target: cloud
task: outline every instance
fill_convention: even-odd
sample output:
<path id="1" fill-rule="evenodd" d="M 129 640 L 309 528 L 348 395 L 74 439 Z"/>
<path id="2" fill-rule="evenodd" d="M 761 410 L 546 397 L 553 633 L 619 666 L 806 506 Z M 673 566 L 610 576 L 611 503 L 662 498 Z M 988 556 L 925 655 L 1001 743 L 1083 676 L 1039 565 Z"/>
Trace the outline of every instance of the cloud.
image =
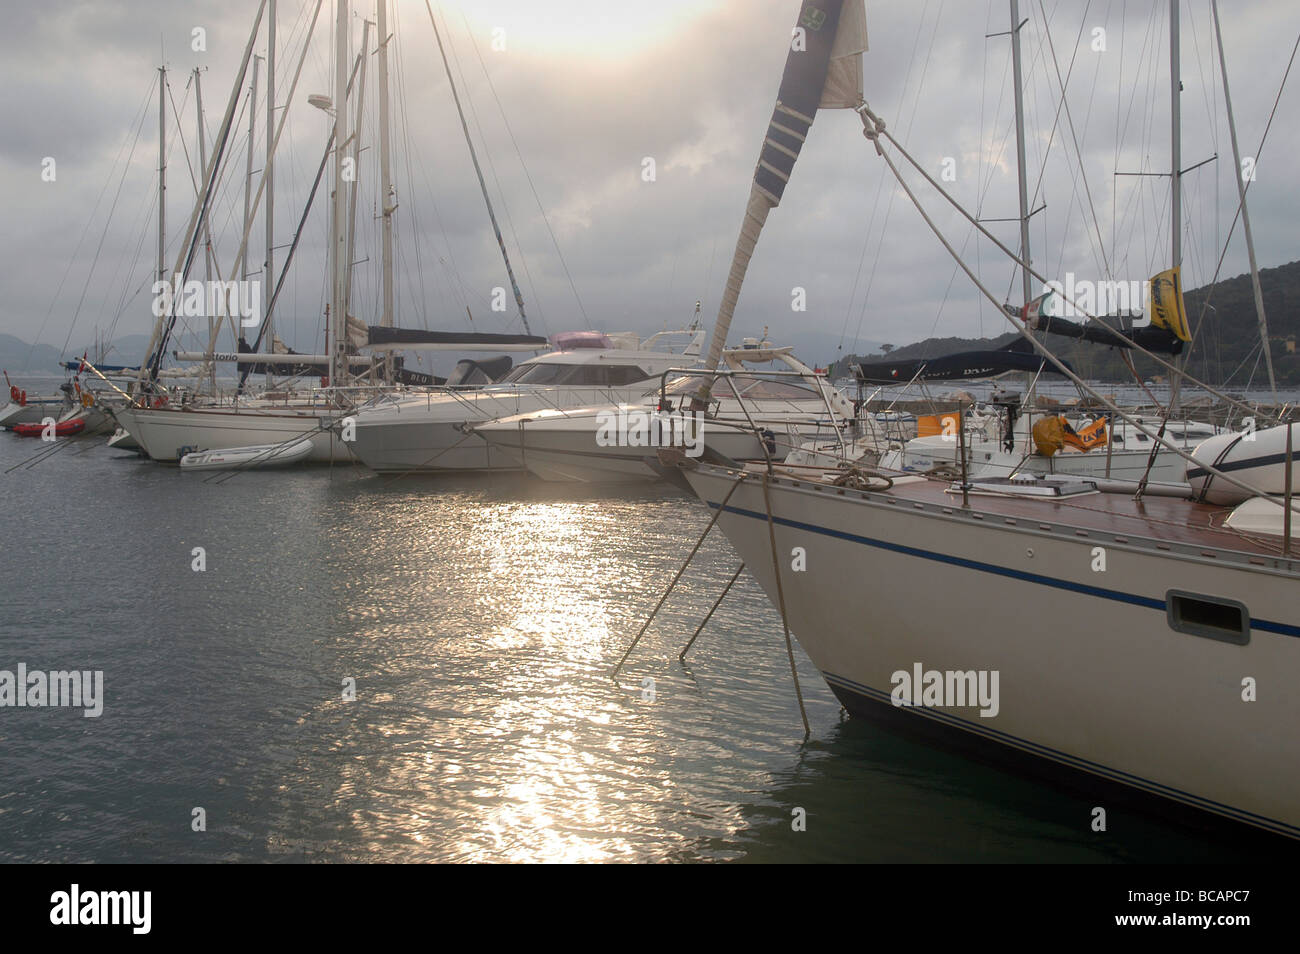
<path id="1" fill-rule="evenodd" d="M 533 323 L 550 332 L 587 326 L 648 332 L 689 320 L 698 298 L 706 322 L 715 314 L 759 148 L 776 92 L 796 5 L 788 0 L 640 5 L 485 1 L 459 6 L 435 5 L 489 190 Z M 0 105 L 0 193 L 7 225 L 0 233 L 0 331 L 61 346 L 75 318 L 73 345 L 112 325 L 119 334 L 149 331 L 148 301 L 124 301 L 152 273 L 157 120 L 150 92 L 163 45 L 183 136 L 168 158 L 168 261 L 174 262 L 194 197 L 183 151 L 196 149 L 189 69 L 201 65 L 209 135 L 217 130 L 256 4 L 157 2 L 29 4 L 14 10 L 0 43 L 7 97 Z M 1169 171 L 1167 29 L 1163 10 L 1064 2 L 1050 5 L 1051 50 L 1038 3 L 1022 3 L 1030 187 L 1045 208 L 1032 219 L 1033 262 L 1048 272 L 1094 276 L 1105 260 L 1117 278 L 1143 278 L 1169 259 L 1168 178 L 1116 177 L 1115 171 Z M 998 333 L 1003 319 L 955 268 L 872 148 L 851 110 L 820 114 L 780 207 L 770 218 L 741 296 L 734 337 L 762 332 L 787 341 L 807 332 L 901 343 L 931 334 Z M 864 60 L 867 97 L 918 163 L 937 177 L 945 156 L 956 159 L 952 195 L 986 220 L 1015 218 L 1017 199 L 1008 38 L 1005 7 L 935 2 L 867 5 L 871 48 Z M 512 315 L 490 312 L 491 290 L 508 284 L 423 4 L 402 4 L 391 18 L 398 38 L 393 102 L 400 322 L 449 328 L 495 330 L 518 327 Z M 1209 280 L 1237 202 L 1208 13 L 1196 7 L 1183 15 L 1183 166 L 1219 155 L 1184 179 L 1187 286 Z M 1247 156 L 1256 151 L 1300 18 L 1286 0 L 1254 0 L 1234 5 L 1222 23 L 1239 132 Z M 331 90 L 328 2 L 305 62 L 277 162 L 275 260 L 283 263 L 323 148 L 329 119 L 306 104 L 306 94 Z M 1300 210 L 1287 159 L 1297 148 L 1293 90 L 1287 90 L 1251 187 L 1251 211 L 1262 266 L 1298 258 L 1293 224 Z M 319 347 L 326 282 L 327 172 L 277 309 L 280 334 L 300 351 Z M 373 319 L 379 301 L 376 88 L 372 71 L 366 95 L 353 309 Z M 1020 297 L 1013 267 L 909 171 L 926 207 L 998 296 Z M 213 225 L 218 261 L 228 271 L 241 229 L 247 125 L 242 94 Z M 311 4 L 279 0 L 278 104 L 284 105 Z M 1239 238 L 1227 254 L 1225 277 L 1246 268 Z M 255 173 L 263 166 L 263 121 L 259 110 L 253 144 Z M 988 223 L 1004 243 L 1019 245 L 1015 222 Z M 58 157 L 59 181 L 41 182 L 40 159 Z M 1069 119 L 1058 107 L 1057 64 L 1068 83 Z M 252 260 L 264 257 L 261 218 L 252 227 Z M 807 290 L 808 313 L 790 311 L 794 286 Z M 194 26 L 207 29 L 207 52 L 190 50 Z M 1090 48 L 1095 27 L 1107 30 L 1106 52 Z M 353 15 L 354 47 L 371 4 Z M 656 159 L 655 182 L 640 176 L 647 155 Z M 491 48 L 496 27 L 506 28 L 506 50 Z M 124 178 L 122 157 L 135 141 L 135 154 Z"/>

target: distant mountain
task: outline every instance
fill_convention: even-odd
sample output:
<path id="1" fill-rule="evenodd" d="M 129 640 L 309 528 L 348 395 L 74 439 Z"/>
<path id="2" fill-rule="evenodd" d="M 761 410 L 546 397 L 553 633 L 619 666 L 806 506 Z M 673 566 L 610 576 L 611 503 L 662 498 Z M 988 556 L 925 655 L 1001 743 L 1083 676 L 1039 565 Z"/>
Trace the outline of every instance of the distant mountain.
<path id="1" fill-rule="evenodd" d="M 1239 387 L 1251 382 L 1255 387 L 1266 386 L 1267 379 L 1259 343 L 1258 323 L 1249 273 L 1220 281 L 1214 288 L 1204 287 L 1184 293 L 1188 320 L 1197 336 L 1191 351 L 1190 373 L 1210 384 Z M 1278 386 L 1300 386 L 1300 280 L 1300 260 L 1274 268 L 1260 269 L 1260 281 L 1269 329 L 1271 352 Z M 1050 343 L 1054 354 L 1070 363 L 1083 378 L 1112 382 L 1130 382 L 1133 377 L 1115 348 L 1052 337 Z M 892 349 L 889 356 L 901 359 L 929 358 L 968 350 L 995 349 L 1020 336 L 1014 332 L 991 338 L 934 338 Z M 1148 358 L 1134 354 L 1134 366 L 1143 380 L 1165 377 L 1165 370 Z M 848 373 L 848 365 L 858 360 L 881 360 L 879 348 L 872 352 L 847 357 L 832 367 L 832 375 Z M 1198 329 L 1198 322 L 1208 298 L 1209 307 Z"/>
<path id="2" fill-rule="evenodd" d="M 0 334 L 0 368 L 13 373 L 56 373 L 59 369 L 62 358 L 57 348 L 43 344 L 32 345 L 12 335 Z M 107 350 L 105 362 L 111 364 L 136 365 L 142 360 L 149 343 L 149 336 L 141 334 L 133 334 L 117 339 Z M 84 353 L 89 354 L 93 361 L 95 349 L 93 344 L 71 349 L 67 352 L 67 360 L 78 358 Z"/>
<path id="3" fill-rule="evenodd" d="M 53 373 L 60 358 L 58 350 L 48 345 L 31 345 L 12 335 L 0 334 L 0 368 L 13 373 L 30 372 Z"/>

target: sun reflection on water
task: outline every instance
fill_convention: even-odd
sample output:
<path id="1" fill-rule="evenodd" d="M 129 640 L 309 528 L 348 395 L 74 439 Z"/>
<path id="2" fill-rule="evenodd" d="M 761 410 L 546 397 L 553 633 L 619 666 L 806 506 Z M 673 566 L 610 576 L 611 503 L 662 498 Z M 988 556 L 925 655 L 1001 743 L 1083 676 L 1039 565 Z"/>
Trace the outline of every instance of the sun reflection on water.
<path id="1" fill-rule="evenodd" d="M 382 737 L 387 755 L 350 760 L 340 790 L 369 807 L 351 814 L 351 822 L 380 856 L 510 861 L 595 861 L 644 857 L 650 840 L 662 846 L 689 836 L 662 830 L 665 816 L 675 818 L 669 747 L 655 712 L 609 678 L 608 670 L 675 554 L 679 534 L 637 517 L 635 504 L 612 505 L 606 500 L 506 500 L 480 503 L 469 520 L 448 521 L 444 498 L 410 496 L 401 508 L 382 498 L 385 535 L 369 537 L 349 604 L 356 631 L 353 659 L 369 667 L 373 676 L 358 679 L 359 688 L 373 679 L 395 688 L 372 687 L 367 704 L 391 697 L 368 727 L 354 726 L 357 734 Z M 706 830 L 721 835 L 742 823 L 723 807 Z M 406 741 L 419 750 L 407 758 L 391 754 Z"/>

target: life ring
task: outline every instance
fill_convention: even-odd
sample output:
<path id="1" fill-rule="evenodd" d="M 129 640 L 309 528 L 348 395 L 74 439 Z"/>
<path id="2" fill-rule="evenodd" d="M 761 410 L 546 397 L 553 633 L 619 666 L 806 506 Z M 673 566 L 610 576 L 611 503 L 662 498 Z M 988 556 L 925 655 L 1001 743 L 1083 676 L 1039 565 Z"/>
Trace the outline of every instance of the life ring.
<path id="1" fill-rule="evenodd" d="M 160 394 L 154 398 L 151 406 L 155 409 L 163 408 L 168 402 L 168 397 L 164 394 Z"/>

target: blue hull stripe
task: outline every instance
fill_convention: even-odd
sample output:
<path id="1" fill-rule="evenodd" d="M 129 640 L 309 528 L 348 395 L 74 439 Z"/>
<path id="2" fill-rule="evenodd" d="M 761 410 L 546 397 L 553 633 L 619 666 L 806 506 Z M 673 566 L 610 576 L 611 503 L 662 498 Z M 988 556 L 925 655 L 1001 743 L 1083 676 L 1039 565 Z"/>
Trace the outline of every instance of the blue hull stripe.
<path id="1" fill-rule="evenodd" d="M 1017 570 L 982 562 L 891 542 L 784 518 L 773 516 L 774 523 L 796 529 L 845 540 L 893 552 L 982 572 L 1138 606 L 1166 613 L 1167 605 L 1165 599 L 1158 599 Z M 1251 629 L 1300 638 L 1300 626 L 1251 618 Z M 729 513 L 766 521 L 768 516 L 764 513 L 728 505 L 725 509 Z M 718 504 L 710 501 L 707 505 L 712 509 L 717 509 Z"/>
<path id="2" fill-rule="evenodd" d="M 1072 767 L 1179 801 L 1250 824 L 1293 837 L 1300 837 L 1300 827 L 1249 812 L 1063 752 L 934 708 L 922 706 L 893 706 L 892 695 L 829 672 L 823 672 L 823 676 L 831 686 L 875 703 L 908 710 L 958 729 L 987 738 Z"/>

